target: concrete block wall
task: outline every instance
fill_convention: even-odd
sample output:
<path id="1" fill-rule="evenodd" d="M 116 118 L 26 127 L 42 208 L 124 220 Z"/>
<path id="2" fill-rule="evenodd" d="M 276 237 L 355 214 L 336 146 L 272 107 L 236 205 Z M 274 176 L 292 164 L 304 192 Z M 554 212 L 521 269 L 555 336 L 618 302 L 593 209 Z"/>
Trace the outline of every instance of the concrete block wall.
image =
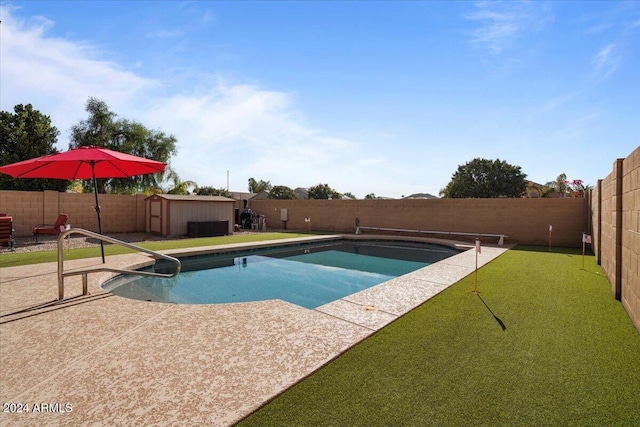
<path id="1" fill-rule="evenodd" d="M 579 246 L 582 231 L 586 231 L 587 223 L 586 199 L 439 199 L 435 200 L 300 200 L 294 201 L 262 200 L 250 202 L 250 207 L 258 213 L 266 215 L 269 229 L 283 229 L 280 214 L 282 208 L 288 209 L 289 219 L 286 227 L 291 230 L 317 230 L 341 232 L 355 232 L 355 218 L 360 218 L 360 226 L 419 229 L 423 230 L 507 234 L 510 242 L 544 245 L 548 244 L 548 225 L 553 225 L 552 245 L 561 246 Z M 34 225 L 42 223 L 52 223 L 60 212 L 68 213 L 71 226 L 93 230 L 98 228 L 94 194 L 57 193 L 52 191 L 42 192 L 21 192 L 0 190 L 0 212 L 5 212 L 14 217 L 16 236 L 29 236 Z M 104 233 L 145 232 L 145 195 L 122 195 L 100 194 L 99 201 L 102 211 L 102 225 Z"/>
<path id="2" fill-rule="evenodd" d="M 93 194 L 57 193 L 61 201 L 60 212 L 66 213 L 69 217 L 68 222 L 73 227 L 87 229 L 93 231 L 98 231 L 98 227 L 97 218 L 94 206 L 95 206 L 95 198 Z"/>
<path id="3" fill-rule="evenodd" d="M 37 192 L 26 192 L 2 190 L 0 194 L 0 213 L 6 213 L 13 217 L 16 237 L 31 236 L 33 227 L 38 224 L 53 224 L 59 213 L 66 213 L 69 217 L 69 223 L 74 227 L 98 231 L 98 223 L 95 208 L 95 196 L 91 194 L 62 193 L 53 191 Z M 144 195 L 120 195 L 102 194 L 98 196 L 101 209 L 102 231 L 107 233 L 145 232 L 145 214 Z"/>
<path id="4" fill-rule="evenodd" d="M 640 146 L 626 158 L 616 160 L 613 164 L 611 173 L 605 178 L 599 181 L 591 196 L 591 215 L 594 224 L 593 231 L 596 257 L 598 262 L 602 267 L 610 283 L 612 296 L 621 302 L 636 327 L 640 332 Z"/>
<path id="5" fill-rule="evenodd" d="M 599 183 L 600 192 L 596 191 L 593 195 L 598 198 L 601 209 L 601 219 L 599 231 L 599 238 L 597 242 L 600 247 L 598 263 L 601 265 L 609 281 L 612 285 L 612 292 L 615 298 L 616 274 L 616 239 L 616 197 L 615 195 L 618 182 L 617 177 L 617 166 L 619 162 L 614 163 L 615 170 Z"/>
<path id="6" fill-rule="evenodd" d="M 621 274 L 621 302 L 629 314 L 636 327 L 640 332 L 640 147 L 623 161 L 622 186 L 622 211 Z"/>
<path id="7" fill-rule="evenodd" d="M 281 221 L 281 210 L 286 209 L 288 214 L 287 229 L 300 231 L 317 230 L 354 233 L 355 229 L 355 219 L 359 218 L 360 226 L 468 233 L 508 234 L 506 241 L 526 244 L 545 245 L 549 244 L 549 225 L 553 225 L 552 246 L 580 246 L 582 233 L 587 231 L 588 221 L 587 198 L 556 199 L 444 199 L 422 200 L 262 200 L 250 201 L 250 208 L 258 214 L 265 215 L 269 229 L 283 229 L 285 224 Z M 481 238 L 492 243 L 496 243 L 498 238 Z"/>
<path id="8" fill-rule="evenodd" d="M 32 230 L 35 225 L 42 224 L 53 224 L 57 217 L 57 212 L 54 217 L 45 219 L 44 202 L 44 194 L 41 192 L 0 191 L 0 213 L 5 213 L 13 218 L 13 224 L 16 236 L 23 236 L 32 235 Z"/>

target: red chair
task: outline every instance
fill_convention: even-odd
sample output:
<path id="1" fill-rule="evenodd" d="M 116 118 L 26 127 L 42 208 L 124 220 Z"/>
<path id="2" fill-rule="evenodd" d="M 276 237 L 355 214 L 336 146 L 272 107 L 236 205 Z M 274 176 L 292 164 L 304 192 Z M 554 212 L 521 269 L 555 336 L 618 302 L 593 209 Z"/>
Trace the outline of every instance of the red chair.
<path id="1" fill-rule="evenodd" d="M 4 215 L 6 216 L 0 216 L 0 243 L 8 243 L 11 251 L 15 251 L 15 242 L 13 234 L 14 231 L 12 217 Z"/>
<path id="2" fill-rule="evenodd" d="M 48 225 L 42 224 L 38 225 L 33 228 L 33 232 L 36 242 L 38 242 L 38 235 L 53 235 L 58 236 L 61 232 L 61 228 L 64 228 L 68 219 L 68 214 L 60 213 L 54 225 Z"/>

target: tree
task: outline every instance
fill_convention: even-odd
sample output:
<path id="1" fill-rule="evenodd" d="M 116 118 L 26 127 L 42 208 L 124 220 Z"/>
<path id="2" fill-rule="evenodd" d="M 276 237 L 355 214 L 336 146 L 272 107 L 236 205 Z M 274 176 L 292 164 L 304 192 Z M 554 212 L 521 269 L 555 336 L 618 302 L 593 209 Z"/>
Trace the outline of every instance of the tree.
<path id="1" fill-rule="evenodd" d="M 0 165 L 5 165 L 46 155 L 59 153 L 55 146 L 59 133 L 58 129 L 52 125 L 49 117 L 34 109 L 31 104 L 24 105 L 20 104 L 14 107 L 14 113 L 4 111 L 0 112 Z M 7 190 L 30 191 L 41 191 L 45 190 L 64 191 L 68 188 L 70 181 L 55 179 L 15 179 L 8 175 L 0 174 L 0 189 Z"/>
<path id="2" fill-rule="evenodd" d="M 223 188 L 217 189 L 213 187 L 209 186 L 204 186 L 206 187 L 200 187 L 196 190 L 196 194 L 198 195 L 221 196 L 231 198 L 231 194 L 230 193 L 227 189 Z"/>
<path id="3" fill-rule="evenodd" d="M 337 191 L 332 188 L 327 184 L 318 184 L 318 185 L 310 187 L 308 191 L 308 199 L 338 199 L 342 196 Z"/>
<path id="4" fill-rule="evenodd" d="M 176 143 L 176 138 L 161 131 L 148 129 L 138 122 L 124 119 L 117 119 L 117 115 L 109 110 L 108 104 L 91 96 L 86 103 L 86 110 L 89 114 L 89 118 L 73 126 L 71 130 L 71 137 L 70 148 L 76 148 L 84 146 L 98 146 L 133 155 L 168 163 L 171 156 L 177 154 Z M 156 174 L 141 175 L 129 178 L 111 179 L 98 179 L 98 190 L 101 194 L 106 192 L 128 194 L 160 188 L 160 183 L 167 177 L 172 178 L 175 174 L 168 165 L 164 173 Z M 91 191 L 91 182 L 87 180 L 83 184 L 85 191 Z"/>
<path id="5" fill-rule="evenodd" d="M 555 195 L 562 198 L 567 197 L 584 197 L 586 191 L 592 189 L 592 187 L 588 185 L 585 186 L 583 181 L 579 179 L 575 179 L 571 181 L 568 180 L 566 174 L 562 173 L 557 177 L 555 181 L 546 182 L 545 187 L 549 190 L 544 193 L 543 197 Z"/>
<path id="6" fill-rule="evenodd" d="M 527 185 L 526 174 L 522 174 L 520 166 L 511 165 L 504 161 L 475 158 L 464 165 L 460 165 L 449 183 L 440 193 L 441 197 L 454 198 L 486 198 L 509 197 L 520 197 L 525 193 Z"/>
<path id="7" fill-rule="evenodd" d="M 557 194 L 557 197 L 568 197 L 571 191 L 568 184 L 567 177 L 565 173 L 561 173 L 556 179 L 555 181 L 549 181 L 544 185 L 553 191 L 546 193 L 548 194 L 553 193 Z"/>
<path id="8" fill-rule="evenodd" d="M 367 200 L 372 200 L 377 199 L 377 197 L 375 193 L 370 193 L 365 196 L 366 201 Z"/>
<path id="9" fill-rule="evenodd" d="M 572 193 L 573 197 L 582 198 L 580 197 L 585 197 L 585 193 L 589 190 L 591 190 L 594 188 L 590 185 L 584 185 L 584 184 L 583 180 L 577 179 L 572 180 L 569 184 L 572 190 Z"/>
<path id="10" fill-rule="evenodd" d="M 193 181 L 181 181 L 177 174 L 171 173 L 172 186 L 166 190 L 166 194 L 185 195 L 191 194 L 192 188 L 194 192 L 197 193 L 198 189 L 197 183 Z"/>
<path id="11" fill-rule="evenodd" d="M 275 186 L 270 190 L 268 198 L 271 199 L 277 199 L 281 200 L 288 199 L 292 200 L 293 199 L 297 199 L 295 192 L 290 188 L 286 186 Z"/>
<path id="12" fill-rule="evenodd" d="M 262 181 L 264 180 L 257 181 L 253 178 L 249 178 L 248 183 L 248 188 L 249 192 L 254 193 L 258 193 L 262 191 L 269 191 L 273 188 L 272 187 L 271 183 L 268 181 Z"/>

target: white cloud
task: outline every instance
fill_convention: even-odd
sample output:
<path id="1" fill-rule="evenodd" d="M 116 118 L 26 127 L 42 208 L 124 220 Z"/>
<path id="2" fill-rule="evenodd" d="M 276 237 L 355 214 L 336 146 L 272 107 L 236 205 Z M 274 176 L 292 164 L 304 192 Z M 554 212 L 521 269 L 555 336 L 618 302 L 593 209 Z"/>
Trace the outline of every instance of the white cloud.
<path id="1" fill-rule="evenodd" d="M 48 36 L 47 31 L 55 24 L 43 18 L 29 23 L 14 17 L 8 9 L 2 8 L 2 110 L 12 110 L 14 105 L 30 103 L 44 114 L 49 115 L 54 125 L 62 132 L 57 148 L 66 149 L 69 128 L 87 117 L 83 106 L 90 95 L 105 101 L 118 116 L 139 121 L 148 127 L 175 135 L 178 140 L 178 155 L 170 162 L 182 180 L 196 181 L 199 185 L 226 186 L 226 171 L 230 170 L 233 184 L 231 189 L 244 190 L 249 177 L 271 181 L 273 185 L 306 186 L 327 182 L 340 191 L 359 191 L 339 186 L 362 172 L 351 169 L 350 163 L 358 156 L 359 144 L 308 125 L 296 107 L 294 94 L 268 90 L 252 85 L 229 83 L 218 77 L 209 78 L 214 83 L 208 83 L 202 79 L 191 83 L 194 87 L 181 87 L 175 81 L 168 83 L 136 74 L 100 58 L 100 47 L 84 42 L 80 43 Z"/>
<path id="2" fill-rule="evenodd" d="M 367 158 L 362 158 L 357 160 L 358 164 L 365 166 L 374 166 L 383 164 L 386 160 L 384 158 L 380 157 L 376 157 L 372 158 L 371 157 Z"/>
<path id="3" fill-rule="evenodd" d="M 326 135 L 323 131 L 307 126 L 292 105 L 292 96 L 284 93 L 262 90 L 254 86 L 242 85 L 228 85 L 220 81 L 206 92 L 195 95 L 179 95 L 161 100 L 146 112 L 143 122 L 153 126 L 171 130 L 178 138 L 180 155 L 172 164 L 183 178 L 196 181 L 203 185 L 219 186 L 226 170 L 233 169 L 233 173 L 246 179 L 250 177 L 269 180 L 274 184 L 296 186 L 311 185 L 322 176 L 329 181 L 328 172 L 358 151 L 358 145 L 350 141 Z"/>
<path id="4" fill-rule="evenodd" d="M 10 9 L 2 6 L 2 55 L 0 81 L 2 88 L 1 106 L 3 110 L 12 110 L 14 105 L 31 103 L 34 107 L 52 118 L 54 125 L 62 131 L 77 121 L 77 117 L 84 109 L 84 104 L 90 95 L 107 100 L 113 105 L 120 105 L 134 99 L 138 93 L 158 86 L 157 82 L 120 69 L 115 64 L 95 58 L 97 48 L 85 42 L 76 43 L 46 35 L 47 31 L 53 27 L 54 23 L 46 18 L 39 17 L 28 22 L 14 17 Z M 67 148 L 64 142 L 60 147 Z"/>
<path id="5" fill-rule="evenodd" d="M 540 2 L 516 1 L 483 1 L 475 3 L 476 11 L 467 15 L 466 19 L 479 22 L 480 26 L 472 32 L 472 42 L 482 48 L 487 49 L 495 54 L 499 54 L 510 48 L 518 38 L 528 33 L 540 31 L 551 17 L 547 5 Z"/>
<path id="6" fill-rule="evenodd" d="M 617 69 L 619 65 L 619 58 L 616 54 L 616 46 L 613 44 L 609 44 L 601 49 L 593 58 L 592 62 L 596 76 L 606 78 L 613 74 Z"/>
<path id="7" fill-rule="evenodd" d="M 165 29 L 161 29 L 153 32 L 148 32 L 146 35 L 147 38 L 158 38 L 162 39 L 175 38 L 182 36 L 184 34 L 184 30 L 176 29 L 169 30 Z"/>

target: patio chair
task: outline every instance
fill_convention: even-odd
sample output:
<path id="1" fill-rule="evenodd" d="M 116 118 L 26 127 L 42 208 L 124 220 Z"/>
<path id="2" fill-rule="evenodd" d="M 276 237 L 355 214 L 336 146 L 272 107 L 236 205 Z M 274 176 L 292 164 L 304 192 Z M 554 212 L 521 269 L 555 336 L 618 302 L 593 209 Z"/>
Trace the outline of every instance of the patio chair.
<path id="1" fill-rule="evenodd" d="M 5 244 L 3 243 L 8 243 L 11 251 L 15 251 L 15 240 L 13 234 L 14 231 L 13 226 L 13 221 L 11 216 L 5 216 L 0 216 L 0 243 Z"/>
<path id="2" fill-rule="evenodd" d="M 38 235 L 51 235 L 58 236 L 61 232 L 61 228 L 64 228 L 68 219 L 68 214 L 60 213 L 54 225 L 50 225 L 42 224 L 36 225 L 33 229 L 33 233 L 37 244 L 38 241 Z"/>

